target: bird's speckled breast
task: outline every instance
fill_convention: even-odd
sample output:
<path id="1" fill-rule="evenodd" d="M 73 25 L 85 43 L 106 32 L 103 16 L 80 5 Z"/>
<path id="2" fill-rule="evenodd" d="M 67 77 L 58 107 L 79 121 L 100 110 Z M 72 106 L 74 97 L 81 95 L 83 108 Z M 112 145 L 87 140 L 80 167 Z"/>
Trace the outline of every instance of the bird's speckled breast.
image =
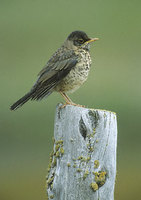
<path id="1" fill-rule="evenodd" d="M 62 81 L 57 85 L 55 89 L 56 91 L 69 92 L 71 93 L 78 89 L 87 79 L 89 71 L 90 71 L 91 59 L 89 52 L 90 51 L 87 51 L 82 49 L 75 53 L 79 55 L 79 61 L 76 65 Z"/>

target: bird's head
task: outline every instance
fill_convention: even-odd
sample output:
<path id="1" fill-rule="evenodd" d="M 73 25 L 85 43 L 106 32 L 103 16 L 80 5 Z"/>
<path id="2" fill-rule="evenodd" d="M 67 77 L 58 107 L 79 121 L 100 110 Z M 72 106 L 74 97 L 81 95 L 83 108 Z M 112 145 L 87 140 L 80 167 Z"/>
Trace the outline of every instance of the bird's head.
<path id="1" fill-rule="evenodd" d="M 93 42 L 99 39 L 97 38 L 89 38 L 85 32 L 81 31 L 75 31 L 70 34 L 65 42 L 66 47 L 70 48 L 71 49 L 75 49 L 82 48 L 88 50 L 90 46 L 91 42 Z"/>

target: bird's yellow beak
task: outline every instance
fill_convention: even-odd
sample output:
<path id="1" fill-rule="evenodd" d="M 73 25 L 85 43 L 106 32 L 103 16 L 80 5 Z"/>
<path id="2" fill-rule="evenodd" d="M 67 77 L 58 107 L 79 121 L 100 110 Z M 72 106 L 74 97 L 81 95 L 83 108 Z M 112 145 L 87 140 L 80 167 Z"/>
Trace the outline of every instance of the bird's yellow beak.
<path id="1" fill-rule="evenodd" d="M 85 44 L 86 44 L 99 40 L 99 38 L 91 38 L 91 39 L 85 42 Z"/>

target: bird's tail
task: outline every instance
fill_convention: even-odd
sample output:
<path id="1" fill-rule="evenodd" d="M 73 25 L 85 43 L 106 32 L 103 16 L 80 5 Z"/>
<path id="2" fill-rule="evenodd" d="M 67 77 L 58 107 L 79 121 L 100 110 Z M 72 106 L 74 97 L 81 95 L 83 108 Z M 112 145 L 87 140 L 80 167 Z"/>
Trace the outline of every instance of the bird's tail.
<path id="1" fill-rule="evenodd" d="M 29 100 L 32 98 L 33 91 L 31 91 L 25 95 L 16 102 L 10 107 L 11 110 L 15 110 L 22 106 L 24 104 Z"/>

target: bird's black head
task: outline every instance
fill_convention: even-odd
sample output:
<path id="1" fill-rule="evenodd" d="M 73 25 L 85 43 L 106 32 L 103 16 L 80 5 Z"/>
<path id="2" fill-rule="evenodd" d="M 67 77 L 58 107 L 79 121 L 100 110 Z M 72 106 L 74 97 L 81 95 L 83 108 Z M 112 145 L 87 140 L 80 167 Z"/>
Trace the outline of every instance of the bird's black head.
<path id="1" fill-rule="evenodd" d="M 75 46 L 80 46 L 87 42 L 88 41 L 92 40 L 90 39 L 92 38 L 89 38 L 85 32 L 81 31 L 75 31 L 73 32 L 69 35 L 67 39 L 70 41 L 72 41 Z"/>

